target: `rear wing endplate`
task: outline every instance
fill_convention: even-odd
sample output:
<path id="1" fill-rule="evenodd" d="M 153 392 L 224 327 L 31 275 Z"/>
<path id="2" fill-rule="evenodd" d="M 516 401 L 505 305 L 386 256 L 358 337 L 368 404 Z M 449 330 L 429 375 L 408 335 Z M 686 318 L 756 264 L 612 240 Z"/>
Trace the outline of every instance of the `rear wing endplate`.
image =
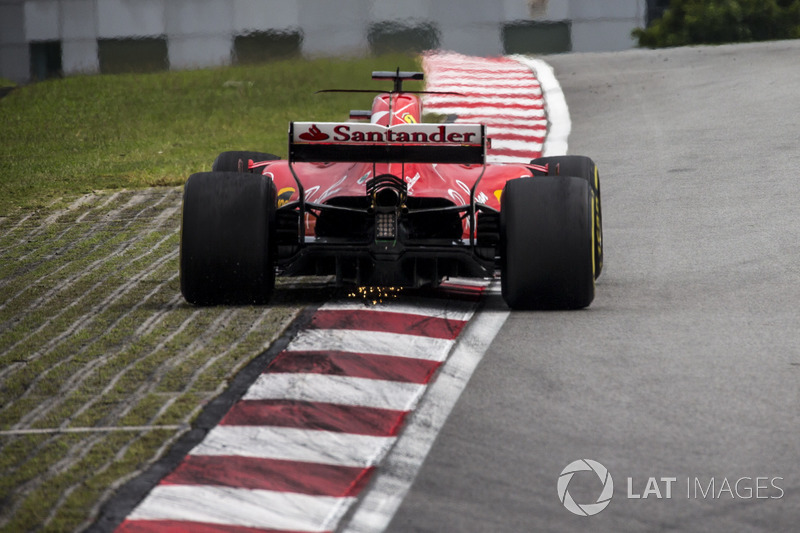
<path id="1" fill-rule="evenodd" d="M 435 163 L 484 164 L 487 140 L 484 126 L 480 124 L 405 124 L 388 127 L 376 124 L 348 123 L 292 122 L 289 126 L 289 162 L 310 162 Z"/>

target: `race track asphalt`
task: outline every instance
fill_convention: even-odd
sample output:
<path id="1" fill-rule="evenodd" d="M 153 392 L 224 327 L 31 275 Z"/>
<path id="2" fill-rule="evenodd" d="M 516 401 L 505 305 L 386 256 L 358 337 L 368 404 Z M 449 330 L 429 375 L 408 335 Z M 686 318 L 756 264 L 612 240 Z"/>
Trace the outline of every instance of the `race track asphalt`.
<path id="1" fill-rule="evenodd" d="M 388 531 L 430 531 L 797 531 L 800 515 L 800 221 L 800 41 L 757 44 L 547 57 L 564 89 L 573 124 L 569 153 L 593 156 L 601 171 L 605 241 L 605 267 L 592 308 L 577 312 L 515 312 L 510 315 L 461 396 Z M 607 467 L 614 481 L 613 497 L 607 508 L 594 516 L 575 516 L 560 503 L 556 484 L 562 469 L 577 459 L 592 459 Z M 577 503 L 595 503 L 602 482 L 591 472 L 578 472 L 569 484 L 569 493 Z"/>

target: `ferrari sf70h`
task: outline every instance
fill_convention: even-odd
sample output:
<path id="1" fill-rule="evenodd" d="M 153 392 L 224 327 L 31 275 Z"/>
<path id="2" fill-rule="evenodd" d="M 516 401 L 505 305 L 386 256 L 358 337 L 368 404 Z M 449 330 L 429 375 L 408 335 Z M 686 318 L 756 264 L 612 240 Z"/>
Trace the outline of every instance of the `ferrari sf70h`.
<path id="1" fill-rule="evenodd" d="M 493 278 L 499 274 L 504 301 L 513 309 L 575 309 L 589 306 L 595 295 L 595 281 L 602 269 L 603 253 L 599 174 L 591 159 L 580 156 L 543 157 L 526 163 L 486 163 L 486 150 L 490 142 L 483 124 L 424 123 L 419 92 L 403 91 L 404 80 L 422 80 L 421 72 L 373 72 L 373 79 L 392 81 L 393 89 L 375 95 L 370 111 L 352 111 L 349 122 L 294 122 L 289 125 L 288 159 L 265 153 L 242 151 L 220 153 L 210 171 L 191 175 L 184 188 L 180 257 L 181 291 L 188 302 L 198 305 L 267 303 L 273 293 L 276 276 L 334 276 L 337 283 L 363 287 L 434 287 L 449 277 Z"/>

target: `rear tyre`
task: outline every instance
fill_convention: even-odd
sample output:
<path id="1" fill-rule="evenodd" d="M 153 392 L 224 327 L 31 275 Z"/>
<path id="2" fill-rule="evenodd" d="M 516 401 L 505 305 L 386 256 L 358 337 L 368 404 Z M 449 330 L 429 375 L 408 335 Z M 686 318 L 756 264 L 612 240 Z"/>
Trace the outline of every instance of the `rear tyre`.
<path id="1" fill-rule="evenodd" d="M 593 213 L 596 197 L 588 182 L 582 178 L 545 176 L 510 180 L 503 189 L 500 218 L 500 244 L 502 296 L 512 309 L 577 309 L 589 306 L 594 298 L 595 288 L 594 236 L 595 232 Z"/>
<path id="2" fill-rule="evenodd" d="M 271 180 L 263 176 L 228 172 L 207 172 L 192 175 L 187 181 L 184 191 L 180 251 L 180 277 L 182 294 L 189 303 L 197 305 L 242 304 L 263 304 L 269 301 L 275 285 L 275 232 L 276 190 Z"/>
<path id="3" fill-rule="evenodd" d="M 602 220 L 600 181 L 598 169 L 593 160 L 585 156 L 573 156 L 562 156 L 544 157 L 532 160 L 530 164 L 548 168 L 547 172 L 534 169 L 534 175 L 562 176 L 572 176 L 581 178 L 589 182 L 594 191 L 596 197 L 595 214 L 595 246 L 596 278 L 601 274 L 603 265 L 603 243 Z"/>
<path id="4" fill-rule="evenodd" d="M 229 172 L 252 173 L 262 174 L 260 168 L 251 170 L 248 166 L 250 160 L 257 162 L 276 160 L 281 159 L 273 154 L 249 151 L 227 151 L 219 154 L 212 165 L 212 172 Z"/>

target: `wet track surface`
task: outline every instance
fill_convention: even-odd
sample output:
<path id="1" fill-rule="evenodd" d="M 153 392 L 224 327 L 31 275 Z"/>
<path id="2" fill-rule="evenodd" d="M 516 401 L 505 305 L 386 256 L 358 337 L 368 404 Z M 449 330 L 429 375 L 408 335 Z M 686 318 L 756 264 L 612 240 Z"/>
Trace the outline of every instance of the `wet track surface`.
<path id="1" fill-rule="evenodd" d="M 569 153 L 594 157 L 602 178 L 606 261 L 595 301 L 589 310 L 566 313 L 512 313 L 472 377 L 388 531 L 791 531 L 800 517 L 800 347 L 800 266 L 800 195 L 797 184 L 800 95 L 800 42 L 548 57 L 566 94 L 573 123 Z M 613 499 L 601 513 L 589 517 L 572 515 L 559 501 L 557 479 L 568 463 L 585 458 L 601 462 L 614 479 Z M 578 472 L 568 488 L 577 503 L 594 503 L 602 485 L 593 472 Z"/>

